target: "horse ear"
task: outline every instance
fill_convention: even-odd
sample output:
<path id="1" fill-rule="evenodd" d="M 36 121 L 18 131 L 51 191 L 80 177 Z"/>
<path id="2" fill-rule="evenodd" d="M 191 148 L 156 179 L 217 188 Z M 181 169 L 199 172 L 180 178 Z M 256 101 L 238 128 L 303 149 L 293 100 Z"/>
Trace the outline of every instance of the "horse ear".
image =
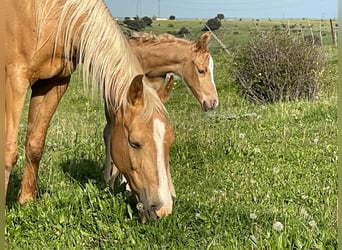
<path id="1" fill-rule="evenodd" d="M 174 81 L 174 77 L 172 74 L 169 78 L 167 83 L 162 85 L 158 90 L 158 95 L 162 103 L 165 103 L 169 98 L 173 87 Z"/>
<path id="2" fill-rule="evenodd" d="M 211 32 L 209 31 L 206 32 L 201 36 L 199 40 L 196 44 L 197 49 L 202 50 L 208 51 L 206 50 L 208 50 L 209 42 L 211 36 Z"/>
<path id="3" fill-rule="evenodd" d="M 133 105 L 137 104 L 140 100 L 141 103 L 143 100 L 143 79 L 144 75 L 142 74 L 134 77 L 129 88 L 128 95 L 128 102 Z"/>

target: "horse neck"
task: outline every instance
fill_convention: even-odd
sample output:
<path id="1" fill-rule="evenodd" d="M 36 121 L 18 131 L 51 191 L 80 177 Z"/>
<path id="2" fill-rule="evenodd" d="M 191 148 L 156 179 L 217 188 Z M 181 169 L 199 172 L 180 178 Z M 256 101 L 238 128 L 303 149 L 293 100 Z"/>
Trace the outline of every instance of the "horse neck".
<path id="1" fill-rule="evenodd" d="M 153 77 L 164 76 L 168 73 L 173 73 L 179 76 L 179 77 L 183 77 L 183 71 L 184 66 L 191 58 L 191 54 L 192 44 L 181 44 L 177 42 L 173 41 L 171 42 L 162 42 L 155 44 L 154 43 L 148 44 L 142 46 L 138 44 L 132 45 L 133 51 L 139 59 L 146 75 Z"/>
<path id="2" fill-rule="evenodd" d="M 125 95 L 134 76 L 144 73 L 141 66 L 133 54 L 128 44 L 119 27 L 111 15 L 108 9 L 102 0 L 92 0 L 77 2 L 79 1 L 66 0 L 62 6 L 57 34 L 61 33 L 64 38 L 64 42 L 65 58 L 71 58 L 74 56 L 72 52 L 74 48 L 77 52 L 79 61 L 82 65 L 83 79 L 86 81 L 91 78 L 93 84 L 100 88 L 107 104 L 117 109 L 121 106 L 126 106 L 126 100 Z"/>

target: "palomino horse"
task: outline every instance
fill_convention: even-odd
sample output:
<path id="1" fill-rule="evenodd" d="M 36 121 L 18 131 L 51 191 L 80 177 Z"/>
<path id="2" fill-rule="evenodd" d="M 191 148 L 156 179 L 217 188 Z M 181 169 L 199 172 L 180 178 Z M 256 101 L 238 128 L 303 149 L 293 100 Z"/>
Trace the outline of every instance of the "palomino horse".
<path id="1" fill-rule="evenodd" d="M 36 199 L 36 188 L 39 164 L 42 156 L 48 126 L 60 100 L 67 89 L 71 75 L 79 62 L 82 67 L 84 82 L 90 81 L 101 90 L 110 116 L 115 122 L 111 123 L 112 143 L 118 146 L 112 149 L 111 155 L 115 164 L 127 179 L 138 202 L 143 204 L 143 215 L 146 220 L 156 216 L 160 217 L 170 214 L 172 210 L 172 197 L 175 193 L 169 170 L 169 148 L 173 140 L 174 135 L 164 106 L 161 102 L 156 91 L 143 82 L 147 81 L 141 66 L 120 29 L 102 0 L 30 0 L 25 2 L 6 0 L 7 10 L 5 49 L 6 94 L 5 99 L 6 111 L 5 115 L 6 133 L 5 158 L 5 189 L 6 193 L 11 171 L 16 162 L 18 153 L 17 149 L 19 122 L 28 88 L 32 89 L 29 110 L 25 150 L 26 159 L 19 199 L 20 204 Z"/>
<path id="2" fill-rule="evenodd" d="M 165 98 L 169 95 L 172 88 L 173 78 L 165 85 L 164 80 L 168 73 L 172 73 L 184 80 L 184 81 L 201 105 L 203 111 L 207 111 L 216 108 L 218 104 L 218 97 L 216 87 L 214 81 L 213 71 L 214 64 L 208 48 L 211 32 L 206 32 L 196 41 L 191 41 L 184 39 L 177 38 L 169 34 L 162 34 L 157 36 L 149 34 L 145 34 L 133 33 L 129 40 L 130 45 L 141 64 L 146 75 L 149 79 L 152 87 L 158 90 Z M 107 123 L 104 129 L 104 137 L 106 153 L 104 179 L 109 185 L 113 187 L 114 181 L 118 171 L 115 167 L 111 168 L 110 147 L 111 140 L 110 137 L 110 122 L 107 118 Z"/>

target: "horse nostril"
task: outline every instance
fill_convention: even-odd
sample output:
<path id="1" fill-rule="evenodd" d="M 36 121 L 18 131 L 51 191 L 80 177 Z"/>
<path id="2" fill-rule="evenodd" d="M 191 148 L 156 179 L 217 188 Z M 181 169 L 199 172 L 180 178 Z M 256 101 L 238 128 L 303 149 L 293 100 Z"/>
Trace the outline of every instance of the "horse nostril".
<path id="1" fill-rule="evenodd" d="M 212 107 L 215 108 L 218 106 L 218 102 L 219 101 L 215 100 L 214 99 Z"/>
<path id="2" fill-rule="evenodd" d="M 161 208 L 162 204 L 155 204 L 151 205 L 152 212 L 153 211 L 157 211 Z"/>

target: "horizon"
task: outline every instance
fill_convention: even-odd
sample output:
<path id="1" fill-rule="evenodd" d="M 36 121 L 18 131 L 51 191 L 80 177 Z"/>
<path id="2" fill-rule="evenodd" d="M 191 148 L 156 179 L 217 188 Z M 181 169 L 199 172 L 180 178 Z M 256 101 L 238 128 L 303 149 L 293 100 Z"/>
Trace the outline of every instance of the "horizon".
<path id="1" fill-rule="evenodd" d="M 226 19 L 236 18 L 251 19 L 300 19 L 304 18 L 309 19 L 337 19 L 338 15 L 338 0 L 331 1 L 315 0 L 302 0 L 299 2 L 295 0 L 275 0 L 271 2 L 264 0 L 186 0 L 188 1 L 174 0 L 172 2 L 161 0 L 145 0 L 142 4 L 142 0 L 131 0 L 122 2 L 118 2 L 111 0 L 105 0 L 109 9 L 114 17 L 124 18 L 125 17 L 143 17 L 143 16 L 164 18 L 168 19 L 172 15 L 179 19 L 208 19 L 216 17 L 219 14 L 223 14 Z"/>

